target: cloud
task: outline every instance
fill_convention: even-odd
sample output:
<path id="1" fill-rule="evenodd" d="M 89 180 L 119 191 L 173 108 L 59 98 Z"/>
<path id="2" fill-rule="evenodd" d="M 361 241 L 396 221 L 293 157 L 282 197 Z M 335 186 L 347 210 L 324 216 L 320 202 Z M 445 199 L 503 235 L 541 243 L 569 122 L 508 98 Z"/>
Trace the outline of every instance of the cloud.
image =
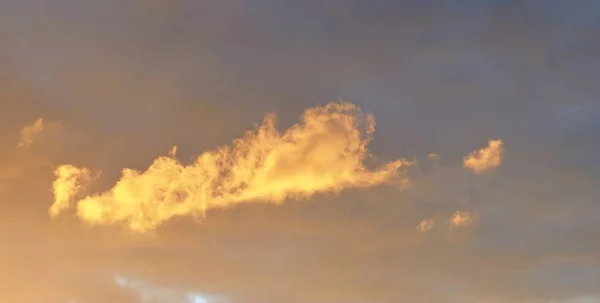
<path id="1" fill-rule="evenodd" d="M 246 5 L 244 1 L 171 1 L 164 9 L 144 9 L 149 2 L 59 0 L 51 6 L 39 0 L 0 0 L 1 48 L 0 95 L 10 102 L 0 102 L 0 170 L 8 169 L 0 187 L 0 302 L 63 303 L 70 297 L 81 303 L 140 303 L 140 293 L 115 285 L 115 274 L 159 288 L 226 294 L 232 303 L 323 303 L 456 302 L 521 303 L 543 296 L 549 302 L 586 302 L 598 297 L 600 274 L 598 231 L 599 129 L 589 109 L 556 117 L 560 108 L 598 103 L 600 67 L 596 42 L 598 1 L 550 1 L 541 5 L 525 1 L 480 1 L 468 7 L 411 5 L 420 1 L 327 1 L 327 5 L 309 1 L 280 6 L 278 1 L 261 1 L 261 5 Z M 191 157 L 230 142 L 270 110 L 275 110 L 282 130 L 293 124 L 302 109 L 314 106 L 315 101 L 346 97 L 377 116 L 377 132 L 368 150 L 388 160 L 405 153 L 421 158 L 434 151 L 443 157 L 436 170 L 429 161 L 405 191 L 383 186 L 366 190 L 346 190 L 335 196 L 321 195 L 275 207 L 267 204 L 244 204 L 225 210 L 212 209 L 199 227 L 188 220 L 173 220 L 158 229 L 152 240 L 120 231 L 120 227 L 86 228 L 87 222 L 66 216 L 49 221 L 47 205 L 51 205 L 52 170 L 62 164 L 103 169 L 103 177 L 87 188 L 89 195 L 113 188 L 124 166 L 144 173 L 156 157 L 175 144 L 180 165 L 189 166 Z M 497 136 L 510 148 L 502 160 L 502 169 L 483 177 L 464 167 L 461 158 Z M 45 130 L 28 149 L 15 149 L 23 124 L 44 116 Z M 476 210 L 477 228 L 447 232 L 455 210 Z M 52 118 L 66 126 L 58 145 L 50 134 Z M 415 231 L 421 220 L 435 217 L 435 229 L 423 234 Z M 11 88 L 27 91 L 23 94 L 6 94 Z M 82 196 L 79 192 L 71 198 L 72 207 Z M 34 155 L 44 160 L 31 167 Z M 578 301 L 567 299 L 589 293 Z M 545 270 L 559 264 L 560 270 Z"/>
<path id="2" fill-rule="evenodd" d="M 25 126 L 21 131 L 19 142 L 16 147 L 27 147 L 31 145 L 36 137 L 40 133 L 44 131 L 45 127 L 43 118 L 39 118 L 39 119 L 32 123 Z"/>
<path id="3" fill-rule="evenodd" d="M 287 199 L 299 199 L 308 198 L 318 193 L 337 193 L 348 188 L 365 188 L 391 181 L 399 176 L 399 168 L 411 164 L 407 160 L 401 159 L 385 163 L 372 170 L 366 167 L 364 163 L 369 157 L 367 146 L 373 135 L 375 124 L 373 116 L 362 112 L 357 106 L 346 102 L 333 102 L 326 105 L 305 110 L 301 122 L 292 126 L 280 134 L 276 127 L 274 114 L 269 114 L 257 130 L 248 132 L 241 138 L 234 141 L 233 145 L 202 153 L 188 166 L 175 159 L 175 148 L 170 153 L 171 157 L 159 157 L 143 172 L 124 168 L 121 178 L 111 190 L 83 198 L 77 204 L 77 213 L 80 218 L 92 224 L 110 224 L 125 222 L 131 230 L 142 232 L 154 229 L 162 223 L 176 216 L 204 216 L 207 210 L 217 208 L 228 208 L 241 203 L 265 202 L 280 203 Z M 75 181 L 87 169 L 79 170 L 72 166 L 65 166 L 66 177 L 61 175 L 55 183 L 61 190 L 50 213 L 56 214 L 66 207 L 68 199 L 74 192 Z M 67 194 L 61 194 L 66 188 Z"/>
<path id="4" fill-rule="evenodd" d="M 90 180 L 90 170 L 86 168 L 81 168 L 81 169 L 71 165 L 63 165 L 58 167 L 55 171 L 56 180 L 53 183 L 54 202 L 51 206 L 48 212 L 51 217 L 56 217 L 64 210 L 68 208 L 72 198 L 83 189 L 81 183 Z"/>
<path id="5" fill-rule="evenodd" d="M 440 156 L 438 154 L 434 153 L 429 153 L 427 156 L 428 161 L 432 162 L 435 165 L 437 165 L 441 160 Z"/>
<path id="6" fill-rule="evenodd" d="M 467 226 L 473 223 L 475 219 L 474 215 L 471 213 L 467 211 L 456 211 L 452 216 L 450 220 L 451 224 L 451 226 L 456 228 L 459 227 Z"/>
<path id="7" fill-rule="evenodd" d="M 214 296 L 210 296 L 198 293 L 163 287 L 161 287 L 144 282 L 135 280 L 121 276 L 116 276 L 115 281 L 116 285 L 122 288 L 132 290 L 138 294 L 142 303 L 213 303 L 222 302 Z"/>
<path id="8" fill-rule="evenodd" d="M 490 140 L 487 147 L 481 149 L 473 152 L 463 159 L 463 166 L 471 170 L 476 173 L 481 173 L 487 170 L 492 169 L 497 167 L 501 164 L 504 151 L 504 145 L 502 140 Z"/>
<path id="9" fill-rule="evenodd" d="M 426 232 L 430 230 L 434 227 L 435 223 L 435 220 L 431 218 L 432 219 L 425 219 L 420 222 L 418 227 L 417 230 L 421 232 Z"/>

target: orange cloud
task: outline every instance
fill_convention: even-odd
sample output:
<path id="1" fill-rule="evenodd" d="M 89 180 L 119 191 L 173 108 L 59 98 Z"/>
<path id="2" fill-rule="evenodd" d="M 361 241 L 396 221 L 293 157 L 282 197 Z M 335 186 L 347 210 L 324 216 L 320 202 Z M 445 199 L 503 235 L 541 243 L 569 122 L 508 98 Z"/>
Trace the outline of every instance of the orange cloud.
<path id="1" fill-rule="evenodd" d="M 174 157 L 176 149 L 171 150 L 170 156 L 156 158 L 147 170 L 141 172 L 130 169 L 124 169 L 121 177 L 113 188 L 105 192 L 85 197 L 77 203 L 77 213 L 80 218 L 92 224 L 106 225 L 125 222 L 131 230 L 141 232 L 153 229 L 173 217 L 187 215 L 204 216 L 207 210 L 214 208 L 227 208 L 242 203 L 252 203 L 263 202 L 280 203 L 287 199 L 306 199 L 318 193 L 337 193 L 347 188 L 365 188 L 391 181 L 398 176 L 398 168 L 411 164 L 406 160 L 400 159 L 386 163 L 375 169 L 367 169 L 363 163 L 369 154 L 367 148 L 374 132 L 375 122 L 372 115 L 363 113 L 356 105 L 344 102 L 334 102 L 326 105 L 305 110 L 301 122 L 280 133 L 276 128 L 274 114 L 268 114 L 257 130 L 247 132 L 242 138 L 234 140 L 233 145 L 202 153 L 189 165 L 182 164 Z M 66 174 L 71 177 L 57 179 L 56 183 L 67 189 L 73 189 L 73 174 Z M 65 208 L 65 195 L 58 195 L 53 208 L 58 212 Z"/>
<path id="2" fill-rule="evenodd" d="M 487 170 L 497 167 L 501 164 L 504 151 L 504 145 L 502 140 L 490 140 L 487 147 L 481 149 L 473 152 L 463 159 L 463 166 L 471 170 L 476 173 L 481 173 Z"/>
<path id="3" fill-rule="evenodd" d="M 467 211 L 456 211 L 453 215 L 451 219 L 451 223 L 452 227 L 460 227 L 469 225 L 473 223 L 474 222 L 474 218 L 473 214 Z"/>
<path id="4" fill-rule="evenodd" d="M 45 130 L 44 119 L 40 118 L 34 122 L 30 124 L 25 126 L 21 131 L 19 142 L 16 147 L 27 147 L 32 144 L 36 136 L 40 133 Z"/>
<path id="5" fill-rule="evenodd" d="M 435 223 L 434 219 L 423 219 L 419 224 L 417 230 L 420 232 L 426 232 L 430 230 L 434 227 Z"/>

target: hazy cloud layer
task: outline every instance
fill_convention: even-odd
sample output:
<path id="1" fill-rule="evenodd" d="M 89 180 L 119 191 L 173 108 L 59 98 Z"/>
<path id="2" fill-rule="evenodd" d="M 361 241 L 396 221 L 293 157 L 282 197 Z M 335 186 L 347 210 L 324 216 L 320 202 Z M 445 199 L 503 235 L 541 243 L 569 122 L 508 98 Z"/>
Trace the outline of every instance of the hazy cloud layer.
<path id="1" fill-rule="evenodd" d="M 542 302 L 578 303 L 598 301 L 600 280 L 599 202 L 600 164 L 600 112 L 599 3 L 595 1 L 476 1 L 450 5 L 440 1 L 217 1 L 60 1 L 10 0 L 0 2 L 0 164 L 0 302 L 143 303 L 144 294 L 158 294 L 159 302 L 214 298 L 215 302 L 250 303 Z M 337 195 L 315 194 L 304 200 L 287 199 L 282 204 L 243 203 L 231 208 L 210 208 L 201 223 L 192 216 L 175 216 L 149 234 L 132 234 L 123 224 L 91 225 L 77 216 L 77 201 L 89 195 L 109 192 L 121 180 L 123 168 L 144 172 L 160 156 L 177 147 L 168 157 L 183 169 L 204 151 L 215 151 L 251 129 L 257 129 L 266 112 L 275 112 L 280 136 L 297 123 L 304 110 L 342 99 L 352 102 L 377 120 L 366 169 L 398 159 L 418 160 L 405 171 L 411 182 L 401 189 L 396 186 L 348 187 Z M 16 148 L 24 128 L 43 116 L 44 128 L 26 148 Z M 74 195 L 73 187 L 61 187 L 58 201 L 52 194 L 55 171 L 64 181 L 83 181 L 86 189 Z M 502 139 L 503 153 L 485 153 L 488 140 Z M 90 168 L 89 173 L 74 174 L 58 169 L 65 164 Z M 314 146 L 331 148 L 352 127 Z M 48 211 L 57 200 L 56 208 L 62 215 L 51 218 Z M 452 218 L 473 218 L 456 228 Z M 493 168 L 474 174 L 474 163 Z"/>

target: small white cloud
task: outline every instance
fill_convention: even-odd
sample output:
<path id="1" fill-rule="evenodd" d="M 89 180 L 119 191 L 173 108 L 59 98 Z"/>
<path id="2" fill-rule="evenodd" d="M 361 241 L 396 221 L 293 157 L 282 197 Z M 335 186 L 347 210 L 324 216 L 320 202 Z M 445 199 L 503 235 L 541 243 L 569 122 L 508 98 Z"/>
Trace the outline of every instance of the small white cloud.
<path id="1" fill-rule="evenodd" d="M 208 303 L 208 302 L 203 296 L 195 294 L 188 294 L 188 297 L 189 303 Z"/>
<path id="2" fill-rule="evenodd" d="M 190 292 L 179 289 L 161 287 L 148 283 L 127 278 L 120 276 L 115 276 L 115 282 L 119 287 L 131 290 L 137 293 L 143 303 L 152 303 L 156 302 L 167 303 L 214 303 L 221 302 L 211 297 L 195 292 Z"/>

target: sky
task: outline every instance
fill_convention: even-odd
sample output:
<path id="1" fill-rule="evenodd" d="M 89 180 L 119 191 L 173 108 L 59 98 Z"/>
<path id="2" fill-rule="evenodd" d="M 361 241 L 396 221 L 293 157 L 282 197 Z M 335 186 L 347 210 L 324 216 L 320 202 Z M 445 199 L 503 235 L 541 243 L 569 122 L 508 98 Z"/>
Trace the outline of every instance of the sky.
<path id="1" fill-rule="evenodd" d="M 508 0 L 448 1 L 426 0 L 220 1 L 162 0 L 0 0 L 0 302 L 20 303 L 430 303 L 593 303 L 600 302 L 600 105 L 600 1 Z"/>

